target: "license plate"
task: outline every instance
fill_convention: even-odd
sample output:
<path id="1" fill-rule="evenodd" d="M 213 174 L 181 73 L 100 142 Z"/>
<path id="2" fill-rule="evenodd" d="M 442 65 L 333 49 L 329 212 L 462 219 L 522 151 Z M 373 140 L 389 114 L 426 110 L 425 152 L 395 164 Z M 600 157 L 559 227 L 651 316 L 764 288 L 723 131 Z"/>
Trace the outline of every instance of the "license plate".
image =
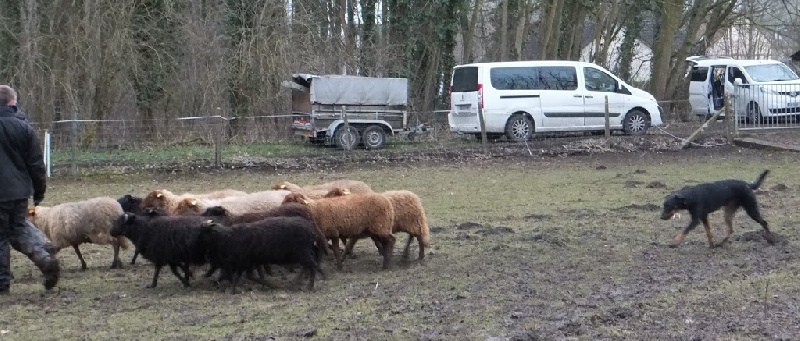
<path id="1" fill-rule="evenodd" d="M 456 105 L 457 109 L 462 110 L 469 110 L 471 108 L 471 104 L 462 104 L 460 105 Z"/>

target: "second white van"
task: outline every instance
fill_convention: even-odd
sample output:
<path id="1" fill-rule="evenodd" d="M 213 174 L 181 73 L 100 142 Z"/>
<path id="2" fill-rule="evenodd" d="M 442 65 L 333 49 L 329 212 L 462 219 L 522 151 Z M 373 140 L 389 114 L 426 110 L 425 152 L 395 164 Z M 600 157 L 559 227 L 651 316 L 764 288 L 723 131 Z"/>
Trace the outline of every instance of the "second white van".
<path id="1" fill-rule="evenodd" d="M 608 95 L 610 125 L 612 130 L 620 130 L 632 135 L 644 134 L 650 127 L 663 124 L 661 110 L 655 98 L 646 91 L 632 87 L 607 70 L 593 63 L 569 61 L 520 61 L 514 62 L 478 63 L 459 65 L 453 69 L 450 93 L 450 111 L 448 117 L 450 131 L 480 135 L 481 131 L 478 110 L 482 107 L 487 137 L 494 139 L 504 136 L 513 141 L 525 141 L 537 132 L 600 131 L 605 130 L 605 99 Z"/>

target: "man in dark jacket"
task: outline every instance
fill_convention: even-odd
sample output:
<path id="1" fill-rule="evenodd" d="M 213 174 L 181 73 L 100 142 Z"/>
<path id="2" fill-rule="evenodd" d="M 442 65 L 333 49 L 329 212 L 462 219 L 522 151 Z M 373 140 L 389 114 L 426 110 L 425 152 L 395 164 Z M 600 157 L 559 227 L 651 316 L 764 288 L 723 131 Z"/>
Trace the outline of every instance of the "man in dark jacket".
<path id="1" fill-rule="evenodd" d="M 28 203 L 28 199 L 32 194 L 35 206 L 43 200 L 46 187 L 46 172 L 40 142 L 35 132 L 30 125 L 18 116 L 16 108 L 16 93 L 10 86 L 0 85 L 0 188 L 4 189 L 0 193 L 0 294 L 8 293 L 11 279 L 10 268 L 10 255 L 9 242 L 13 243 L 15 248 L 29 256 L 45 275 L 45 287 L 48 291 L 57 283 L 59 270 L 56 258 L 48 252 L 41 252 L 37 254 L 31 244 L 27 240 L 40 238 L 40 236 L 32 233 L 26 220 Z"/>

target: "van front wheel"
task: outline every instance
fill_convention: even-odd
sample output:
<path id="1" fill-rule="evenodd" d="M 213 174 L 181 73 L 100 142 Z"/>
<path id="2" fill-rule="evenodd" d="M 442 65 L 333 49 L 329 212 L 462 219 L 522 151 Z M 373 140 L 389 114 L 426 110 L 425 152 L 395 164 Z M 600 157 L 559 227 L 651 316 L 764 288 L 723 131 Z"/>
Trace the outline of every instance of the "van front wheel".
<path id="1" fill-rule="evenodd" d="M 531 137 L 533 133 L 534 126 L 532 120 L 526 116 L 521 114 L 515 114 L 510 117 L 506 125 L 505 129 L 505 133 L 509 141 L 519 142 L 528 141 Z"/>
<path id="2" fill-rule="evenodd" d="M 627 113 L 623 121 L 623 129 L 626 134 L 631 135 L 644 135 L 649 128 L 651 124 L 650 118 L 642 111 L 637 109 L 634 109 Z"/>

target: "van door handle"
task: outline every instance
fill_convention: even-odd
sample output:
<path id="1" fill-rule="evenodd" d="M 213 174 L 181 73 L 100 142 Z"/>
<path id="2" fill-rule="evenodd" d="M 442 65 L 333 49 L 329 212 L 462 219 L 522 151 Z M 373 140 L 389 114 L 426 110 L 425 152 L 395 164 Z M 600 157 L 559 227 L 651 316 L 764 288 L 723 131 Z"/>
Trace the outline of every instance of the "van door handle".
<path id="1" fill-rule="evenodd" d="M 573 97 L 580 98 L 584 97 L 583 96 L 578 94 L 574 95 L 573 96 Z"/>
<path id="2" fill-rule="evenodd" d="M 591 96 L 587 95 L 587 96 L 584 97 L 586 98 L 593 98 L 593 96 Z"/>

